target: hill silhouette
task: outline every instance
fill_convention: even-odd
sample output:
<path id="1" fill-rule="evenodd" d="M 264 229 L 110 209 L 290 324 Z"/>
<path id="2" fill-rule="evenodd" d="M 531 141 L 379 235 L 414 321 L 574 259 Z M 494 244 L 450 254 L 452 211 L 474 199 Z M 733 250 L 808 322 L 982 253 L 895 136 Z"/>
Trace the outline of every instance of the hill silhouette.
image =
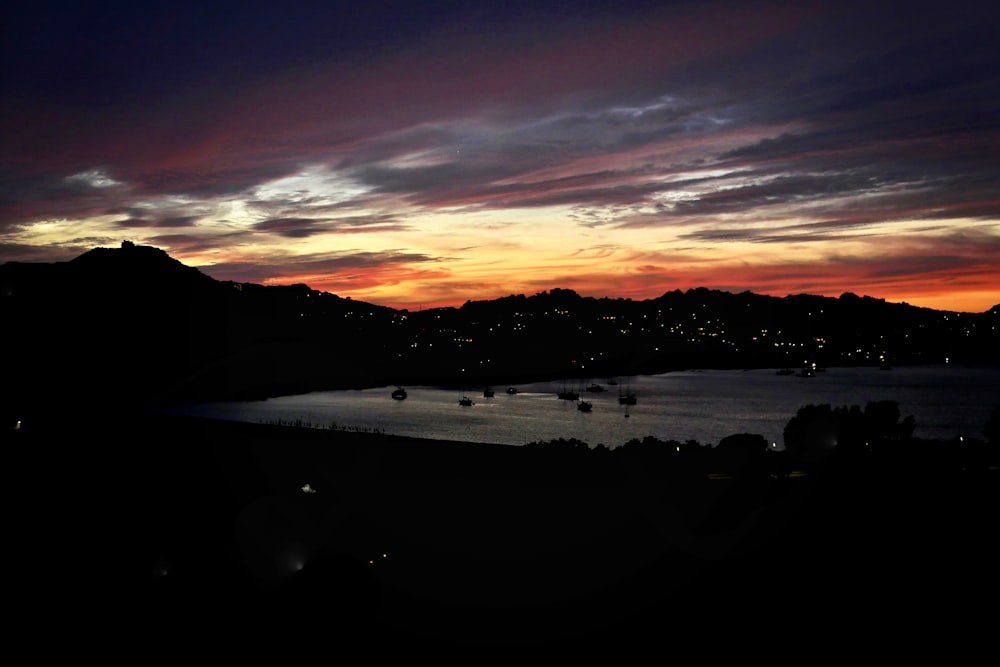
<path id="1" fill-rule="evenodd" d="M 662 371 L 673 367 L 861 363 L 915 363 L 949 354 L 957 362 L 995 359 L 997 308 L 979 315 L 932 311 L 848 294 L 836 299 L 799 295 L 782 298 L 701 290 L 672 292 L 650 301 L 587 298 L 563 289 L 411 314 L 321 293 L 302 285 L 275 287 L 216 281 L 152 248 L 126 244 L 53 265 L 0 265 L 8 359 L 3 405 L 32 426 L 8 432 L 10 575 L 23 584 L 11 594 L 18 636 L 86 645 L 113 632 L 153 651 L 221 646 L 228 654 L 257 652 L 263 645 L 422 649 L 555 648 L 562 653 L 606 649 L 767 651 L 890 648 L 898 655 L 915 636 L 919 652 L 941 645 L 951 658 L 988 647 L 993 635 L 988 607 L 996 595 L 999 407 L 983 431 L 986 440 L 927 442 L 912 438 L 913 421 L 889 402 L 855 406 L 805 406 L 789 418 L 783 452 L 772 452 L 759 434 L 732 434 L 712 449 L 693 442 L 633 441 L 613 450 L 574 441 L 539 442 L 510 447 L 145 414 L 140 408 L 158 401 L 260 396 L 292 391 L 422 381 L 457 382 L 484 350 L 498 362 L 480 377 L 556 377 Z"/>
<path id="2" fill-rule="evenodd" d="M 1000 358 L 1000 306 L 979 314 L 931 310 L 848 293 L 836 298 L 799 294 L 783 298 L 705 289 L 670 292 L 651 300 L 583 297 L 570 290 L 560 289 L 413 312 L 389 308 L 310 289 L 307 285 L 267 286 L 216 280 L 154 248 L 125 242 L 118 248 L 96 248 L 71 261 L 48 264 L 8 262 L 0 266 L 0 312 L 6 325 L 5 409 L 22 412 L 53 403 L 84 412 L 110 404 L 128 406 L 177 401 L 255 398 L 328 389 L 423 383 L 498 384 L 532 380 L 655 373 L 684 368 L 743 368 L 893 364 L 997 362 Z"/>

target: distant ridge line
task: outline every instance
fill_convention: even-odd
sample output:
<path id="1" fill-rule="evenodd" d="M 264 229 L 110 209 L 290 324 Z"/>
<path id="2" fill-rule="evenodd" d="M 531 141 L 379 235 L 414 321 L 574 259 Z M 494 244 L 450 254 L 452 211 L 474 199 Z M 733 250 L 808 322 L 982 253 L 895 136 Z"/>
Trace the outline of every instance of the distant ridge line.
<path id="1" fill-rule="evenodd" d="M 68 262 L 41 264 L 10 262 L 0 265 L 0 314 L 7 323 L 7 370 L 3 383 L 5 410 L 44 410 L 57 399 L 62 409 L 86 410 L 95 405 L 264 398 L 320 390 L 422 384 L 458 386 L 503 386 L 528 381 L 606 378 L 696 368 L 780 368 L 957 363 L 1000 363 L 1000 305 L 980 314 L 934 310 L 846 292 L 837 298 L 802 294 L 780 297 L 698 288 L 672 291 L 651 300 L 585 297 L 565 288 L 412 312 L 341 297 L 300 284 L 278 286 L 217 280 L 153 247 L 124 244 L 120 249 L 96 248 Z"/>

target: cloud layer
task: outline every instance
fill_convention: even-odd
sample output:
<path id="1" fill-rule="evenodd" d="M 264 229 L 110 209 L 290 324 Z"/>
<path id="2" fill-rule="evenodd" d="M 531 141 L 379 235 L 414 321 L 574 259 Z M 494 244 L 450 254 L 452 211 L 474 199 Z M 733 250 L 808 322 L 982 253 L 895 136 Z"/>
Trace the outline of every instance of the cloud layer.
<path id="1" fill-rule="evenodd" d="M 0 136 L 0 260 L 59 261 L 124 238 L 156 246 L 220 279 L 268 283 L 305 282 L 312 287 L 396 307 L 443 305 L 564 286 L 594 296 L 655 297 L 668 290 L 700 286 L 774 294 L 855 292 L 939 308 L 980 311 L 1000 302 L 1000 59 L 996 54 L 1000 10 L 981 4 L 777 2 L 433 3 L 432 10 L 395 2 L 331 3 L 325 8 L 294 3 L 145 7 L 140 3 L 21 7 L 2 28 L 3 132 Z"/>

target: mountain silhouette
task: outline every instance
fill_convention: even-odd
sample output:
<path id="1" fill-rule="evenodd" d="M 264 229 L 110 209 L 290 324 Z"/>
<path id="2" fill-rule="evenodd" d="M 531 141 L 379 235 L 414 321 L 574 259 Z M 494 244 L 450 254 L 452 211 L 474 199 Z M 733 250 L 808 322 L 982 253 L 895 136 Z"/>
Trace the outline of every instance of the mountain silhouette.
<path id="1" fill-rule="evenodd" d="M 512 447 L 148 414 L 142 408 L 167 401 L 251 398 L 328 388 L 535 378 L 599 377 L 685 368 L 893 363 L 997 362 L 997 307 L 981 314 L 935 311 L 858 295 L 775 297 L 701 289 L 674 291 L 646 301 L 585 297 L 565 288 L 412 313 L 343 298 L 301 285 L 267 286 L 214 280 L 155 248 L 123 244 L 121 248 L 93 250 L 67 263 L 0 265 L 0 310 L 5 332 L 2 416 L 45 424 L 18 430 L 11 439 L 12 543 L 13 568 L 24 582 L 12 598 L 30 624 L 68 609 L 66 628 L 90 636 L 93 622 L 149 637 L 157 648 L 200 627 L 217 636 L 218 618 L 248 630 L 248 649 L 265 639 L 350 637 L 432 647 L 455 638 L 495 649 L 495 639 L 534 640 L 591 647 L 595 637 L 613 648 L 696 637 L 699 644 L 842 640 L 857 629 L 842 625 L 844 609 L 861 610 L 866 641 L 884 617 L 893 628 L 948 638 L 990 637 L 979 601 L 995 599 L 998 412 L 984 430 L 987 440 L 919 441 L 892 401 L 856 406 L 804 405 L 786 426 L 786 449 L 775 453 L 758 434 L 735 433 L 712 447 L 645 437 L 612 449 L 569 439 Z M 110 611 L 93 614 L 98 597 Z"/>
<path id="2" fill-rule="evenodd" d="M 125 241 L 119 248 L 95 248 L 70 261 L 46 264 L 10 262 L 0 265 L 0 313 L 5 324 L 4 410 L 22 414 L 41 409 L 92 416 L 162 402 L 258 398 L 317 390 L 420 383 L 501 384 L 527 380 L 598 377 L 662 372 L 683 368 L 731 368 L 998 362 L 1000 305 L 980 314 L 932 310 L 849 293 L 834 298 L 802 294 L 779 297 L 705 289 L 676 290 L 650 300 L 584 297 L 565 288 L 413 312 L 394 309 L 314 290 L 303 284 L 272 286 L 216 280 L 154 248 Z"/>

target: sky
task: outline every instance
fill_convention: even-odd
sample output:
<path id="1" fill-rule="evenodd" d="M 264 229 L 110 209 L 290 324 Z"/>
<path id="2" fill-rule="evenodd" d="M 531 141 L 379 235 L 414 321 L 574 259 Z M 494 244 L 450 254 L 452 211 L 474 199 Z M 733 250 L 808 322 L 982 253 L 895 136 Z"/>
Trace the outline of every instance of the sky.
<path id="1" fill-rule="evenodd" d="M 0 36 L 0 262 L 58 262 L 127 240 L 158 248 L 217 279 L 273 285 L 294 284 L 410 311 L 565 287 L 585 296 L 642 299 L 696 287 L 765 294 L 865 295 L 939 309 L 981 313 L 1000 302 L 1000 7 L 988 2 L 765 1 L 388 2 L 44 2 L 5 8 Z"/>

